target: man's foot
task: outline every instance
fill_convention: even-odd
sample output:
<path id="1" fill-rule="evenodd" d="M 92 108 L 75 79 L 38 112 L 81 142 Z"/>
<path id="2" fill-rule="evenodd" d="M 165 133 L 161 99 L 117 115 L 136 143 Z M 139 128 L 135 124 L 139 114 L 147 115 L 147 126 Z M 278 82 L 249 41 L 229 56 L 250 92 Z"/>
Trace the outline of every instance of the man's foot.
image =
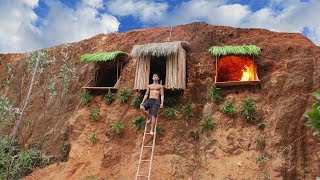
<path id="1" fill-rule="evenodd" d="M 154 134 L 154 132 L 152 131 L 150 131 L 150 135 L 153 136 Z"/>

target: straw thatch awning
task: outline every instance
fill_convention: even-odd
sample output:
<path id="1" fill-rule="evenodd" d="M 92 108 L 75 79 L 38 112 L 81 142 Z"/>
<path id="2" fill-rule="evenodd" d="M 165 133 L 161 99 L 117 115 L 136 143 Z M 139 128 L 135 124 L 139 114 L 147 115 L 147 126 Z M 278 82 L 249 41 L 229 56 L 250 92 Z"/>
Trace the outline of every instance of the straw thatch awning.
<path id="1" fill-rule="evenodd" d="M 210 53 L 215 56 L 219 56 L 232 55 L 230 54 L 237 55 L 259 55 L 260 51 L 261 51 L 259 46 L 254 45 L 244 45 L 240 46 L 212 46 L 209 50 Z"/>
<path id="2" fill-rule="evenodd" d="M 186 53 L 185 49 L 188 45 L 188 43 L 184 41 L 175 41 L 173 42 L 155 43 L 139 45 L 135 45 L 132 50 L 131 54 L 138 57 L 137 64 L 135 80 L 134 89 L 138 90 L 142 90 L 146 89 L 149 82 L 150 68 L 150 61 L 152 56 L 158 56 L 156 57 L 165 56 L 166 58 L 166 76 L 164 88 L 169 89 L 186 89 Z"/>
<path id="3" fill-rule="evenodd" d="M 80 61 L 83 62 L 91 62 L 110 61 L 115 59 L 119 56 L 128 56 L 128 53 L 127 53 L 120 51 L 114 51 L 112 52 L 102 52 L 90 54 L 86 54 L 82 55 Z"/>
<path id="4" fill-rule="evenodd" d="M 132 55 L 136 55 L 136 56 L 140 55 L 144 56 L 148 55 L 160 57 L 158 56 L 169 56 L 167 55 L 178 53 L 179 49 L 182 47 L 186 47 L 188 46 L 188 42 L 184 41 L 174 41 L 172 42 L 154 43 L 138 45 L 133 46 L 133 48 L 131 52 Z"/>

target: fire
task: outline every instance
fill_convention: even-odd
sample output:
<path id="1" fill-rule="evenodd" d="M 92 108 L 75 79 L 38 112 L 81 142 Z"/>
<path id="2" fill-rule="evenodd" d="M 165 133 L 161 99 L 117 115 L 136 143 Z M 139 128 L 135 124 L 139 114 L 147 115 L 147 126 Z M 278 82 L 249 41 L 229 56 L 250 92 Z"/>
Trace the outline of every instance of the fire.
<path id="1" fill-rule="evenodd" d="M 252 65 L 248 66 L 246 65 L 245 64 L 244 69 L 240 70 L 242 71 L 242 76 L 240 80 L 241 81 L 247 81 L 254 80 L 255 75 L 254 71 L 254 67 Z"/>

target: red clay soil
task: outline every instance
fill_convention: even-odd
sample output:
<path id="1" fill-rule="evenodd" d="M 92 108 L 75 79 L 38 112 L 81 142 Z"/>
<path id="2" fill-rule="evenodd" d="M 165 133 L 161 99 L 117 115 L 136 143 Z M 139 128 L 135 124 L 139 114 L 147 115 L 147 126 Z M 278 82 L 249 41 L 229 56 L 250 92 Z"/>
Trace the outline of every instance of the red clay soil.
<path id="1" fill-rule="evenodd" d="M 320 138 L 312 135 L 309 127 L 302 126 L 306 120 L 303 115 L 311 106 L 314 101 L 311 93 L 320 88 L 320 48 L 299 33 L 279 33 L 261 29 L 245 29 L 210 25 L 205 23 L 193 23 L 172 27 L 171 41 L 180 40 L 188 41 L 191 45 L 187 51 L 187 89 L 180 94 L 173 94 L 180 100 L 177 109 L 181 112 L 178 119 L 171 120 L 164 117 L 162 110 L 158 121 L 165 129 L 163 134 L 157 138 L 151 179 L 262 179 L 270 177 L 274 179 L 314 179 L 320 175 Z M 67 49 L 70 58 L 67 62 L 75 65 L 78 73 L 71 80 L 67 93 L 59 100 L 60 94 L 49 94 L 47 86 L 50 77 L 58 75 L 65 62 L 61 53 L 62 45 L 47 49 L 51 59 L 56 58 L 55 63 L 48 65 L 42 75 L 38 77 L 27 111 L 26 117 L 32 120 L 32 125 L 24 122 L 19 135 L 19 143 L 22 148 L 39 147 L 39 143 L 45 153 L 52 156 L 53 164 L 33 171 L 26 179 L 83 179 L 87 178 L 112 179 L 132 179 L 136 172 L 136 167 L 139 156 L 142 133 L 134 131 L 130 121 L 141 113 L 128 104 L 120 103 L 118 95 L 112 105 L 106 105 L 98 92 L 89 104 L 84 106 L 79 105 L 81 88 L 89 81 L 93 72 L 93 64 L 79 62 L 80 56 L 85 53 L 121 50 L 129 53 L 135 44 L 163 42 L 169 37 L 171 27 L 157 27 L 147 29 L 135 30 L 123 33 L 100 34 L 91 38 L 71 44 Z M 214 84 L 215 68 L 215 58 L 209 54 L 208 49 L 214 45 L 241 45 L 243 44 L 254 44 L 262 48 L 260 56 L 255 59 L 261 84 L 259 86 L 229 87 L 222 88 L 223 101 L 216 103 L 211 103 L 206 91 Z M 14 106 L 20 107 L 26 94 L 31 74 L 27 69 L 24 55 L 1 55 L 0 60 L 0 81 L 6 77 L 5 64 L 10 63 L 13 69 L 14 78 L 9 86 L 2 87 L 0 93 L 10 99 Z M 256 123 L 246 123 L 240 113 L 241 99 L 250 98 L 255 100 L 258 113 L 258 121 L 264 121 L 265 129 L 259 129 Z M 132 58 L 124 68 L 119 88 L 133 89 L 136 58 Z M 212 117 L 216 122 L 215 130 L 199 134 L 198 139 L 194 139 L 193 131 L 198 127 L 203 116 Z M 222 114 L 217 108 L 225 101 L 235 101 L 237 108 L 237 113 L 233 119 Z M 185 121 L 181 106 L 190 101 L 195 109 L 195 117 Z M 122 120 L 125 125 L 124 133 L 119 136 L 112 133 L 111 124 L 116 120 Z M 88 114 L 92 107 L 100 107 L 99 121 L 90 121 Z M 94 131 L 98 134 L 98 143 L 92 144 L 88 139 L 88 135 Z M 1 130 L 1 135 L 8 133 L 13 128 L 10 123 Z"/>

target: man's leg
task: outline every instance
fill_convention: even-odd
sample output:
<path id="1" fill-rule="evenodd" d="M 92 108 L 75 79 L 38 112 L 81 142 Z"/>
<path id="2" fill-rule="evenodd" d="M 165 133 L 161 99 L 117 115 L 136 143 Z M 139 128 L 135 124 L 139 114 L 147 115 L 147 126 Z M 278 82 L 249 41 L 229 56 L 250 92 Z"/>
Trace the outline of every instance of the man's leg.
<path id="1" fill-rule="evenodd" d="M 140 106 L 140 109 L 143 114 L 147 117 L 147 122 L 148 124 L 151 120 L 151 117 L 147 111 L 146 110 L 144 106 Z"/>
<path id="2" fill-rule="evenodd" d="M 151 116 L 151 122 L 152 120 L 151 124 L 151 128 L 150 133 L 152 135 L 154 135 L 154 129 L 156 118 L 155 116 Z"/>

